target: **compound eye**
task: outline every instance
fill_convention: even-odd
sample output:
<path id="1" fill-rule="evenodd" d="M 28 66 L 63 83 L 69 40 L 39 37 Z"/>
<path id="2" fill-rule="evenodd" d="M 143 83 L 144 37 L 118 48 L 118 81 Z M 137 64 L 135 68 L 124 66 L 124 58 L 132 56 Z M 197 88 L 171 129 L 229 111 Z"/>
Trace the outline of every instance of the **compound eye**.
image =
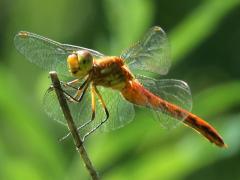
<path id="1" fill-rule="evenodd" d="M 75 54 L 70 54 L 67 59 L 68 66 L 71 71 L 74 71 L 79 69 L 79 65 L 78 56 Z"/>
<path id="2" fill-rule="evenodd" d="M 78 56 L 79 62 L 81 62 L 83 64 L 88 64 L 92 62 L 93 58 L 91 54 L 89 52 L 85 50 L 81 51 L 78 51 Z"/>

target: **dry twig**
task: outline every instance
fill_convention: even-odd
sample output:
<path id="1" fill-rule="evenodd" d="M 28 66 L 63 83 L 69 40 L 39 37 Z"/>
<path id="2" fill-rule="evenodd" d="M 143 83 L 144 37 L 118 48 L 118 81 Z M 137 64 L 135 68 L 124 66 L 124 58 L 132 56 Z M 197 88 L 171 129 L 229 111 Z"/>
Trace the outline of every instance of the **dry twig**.
<path id="1" fill-rule="evenodd" d="M 54 71 L 50 71 L 52 72 L 49 72 L 53 85 L 54 88 L 60 105 L 66 120 L 71 134 L 72 134 L 73 139 L 79 153 L 82 158 L 85 165 L 90 175 L 93 180 L 97 180 L 99 179 L 98 175 L 91 162 L 83 145 L 83 143 L 80 137 L 71 115 L 70 110 L 65 97 L 61 88 L 60 82 L 58 78 L 57 73 Z"/>

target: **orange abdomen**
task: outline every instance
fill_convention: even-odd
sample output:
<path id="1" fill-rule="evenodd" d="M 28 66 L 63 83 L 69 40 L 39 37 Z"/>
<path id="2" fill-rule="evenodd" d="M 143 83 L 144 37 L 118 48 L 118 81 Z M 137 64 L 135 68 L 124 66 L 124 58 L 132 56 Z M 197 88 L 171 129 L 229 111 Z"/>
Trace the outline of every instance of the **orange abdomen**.
<path id="1" fill-rule="evenodd" d="M 211 142 L 216 144 L 217 146 L 222 147 L 226 147 L 226 145 L 221 137 L 217 131 L 208 123 L 199 117 L 175 105 L 168 102 L 153 94 L 142 86 L 141 84 L 136 81 L 130 81 L 127 85 L 121 92 L 125 99 L 137 105 L 138 105 L 155 109 L 160 111 L 165 112 L 170 116 L 171 116 L 179 120 L 184 118 L 183 123 L 188 126 L 192 128 L 201 134 L 205 137 Z"/>

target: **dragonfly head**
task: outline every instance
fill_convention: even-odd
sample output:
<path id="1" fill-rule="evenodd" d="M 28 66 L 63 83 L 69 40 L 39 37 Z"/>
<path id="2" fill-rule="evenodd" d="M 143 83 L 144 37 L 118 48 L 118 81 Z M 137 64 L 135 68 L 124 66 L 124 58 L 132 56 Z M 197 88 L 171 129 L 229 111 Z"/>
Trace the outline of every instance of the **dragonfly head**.
<path id="1" fill-rule="evenodd" d="M 74 77 L 81 78 L 87 75 L 90 69 L 91 71 L 93 63 L 93 58 L 91 54 L 88 51 L 84 50 L 82 51 L 78 51 L 75 53 L 69 55 L 67 59 L 67 60 L 69 71 Z"/>

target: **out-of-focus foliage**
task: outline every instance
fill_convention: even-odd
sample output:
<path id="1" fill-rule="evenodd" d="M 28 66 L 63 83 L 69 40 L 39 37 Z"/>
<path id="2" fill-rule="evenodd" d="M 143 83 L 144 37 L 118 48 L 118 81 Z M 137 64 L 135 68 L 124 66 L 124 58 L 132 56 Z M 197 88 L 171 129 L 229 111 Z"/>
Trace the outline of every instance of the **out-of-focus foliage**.
<path id="1" fill-rule="evenodd" d="M 123 128 L 113 132 L 100 134 L 96 133 L 87 140 L 86 147 L 94 165 L 103 179 L 114 180 L 121 179 L 240 179 L 239 162 L 240 158 L 240 94 L 240 57 L 239 53 L 240 41 L 240 0 L 208 0 L 158 1 L 130 0 L 116 1 L 112 0 L 96 1 L 76 1 L 72 0 L 64 1 L 48 0 L 34 1 L 30 0 L 22 1 L 15 1 L 1 0 L 0 5 L 0 149 L 0 179 L 8 180 L 31 179 L 89 179 L 88 175 L 70 138 L 63 142 L 58 142 L 58 138 L 62 137 L 67 131 L 62 126 L 48 119 L 41 109 L 42 96 L 49 84 L 48 73 L 37 68 L 17 52 L 13 45 L 13 36 L 20 30 L 25 30 L 37 33 L 61 42 L 78 45 L 98 50 L 105 54 L 116 55 L 140 38 L 147 29 L 154 25 L 160 25 L 167 33 L 170 39 L 172 50 L 173 66 L 167 78 L 181 79 L 188 82 L 192 90 L 193 98 L 193 112 L 199 115 L 215 126 L 222 135 L 229 146 L 229 149 L 219 149 L 205 140 L 190 129 L 183 126 L 170 131 L 161 130 L 160 126 L 153 120 L 151 114 L 141 109 L 137 109 L 136 118 L 132 123 Z"/>

